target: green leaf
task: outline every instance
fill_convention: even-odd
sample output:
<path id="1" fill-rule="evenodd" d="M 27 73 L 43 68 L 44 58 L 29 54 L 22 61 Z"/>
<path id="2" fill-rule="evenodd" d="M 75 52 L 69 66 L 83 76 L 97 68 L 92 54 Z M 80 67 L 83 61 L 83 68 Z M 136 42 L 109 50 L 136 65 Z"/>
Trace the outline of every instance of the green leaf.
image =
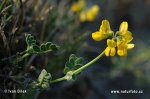
<path id="1" fill-rule="evenodd" d="M 31 42 L 32 46 L 34 44 L 36 44 L 36 40 L 32 40 Z"/>
<path id="2" fill-rule="evenodd" d="M 34 38 L 31 34 L 25 34 L 25 36 L 26 42 L 28 46 L 35 45 L 36 44 L 36 40 Z"/>
<path id="3" fill-rule="evenodd" d="M 64 70 L 64 74 L 67 74 L 68 70 L 69 71 L 71 70 L 67 67 L 65 67 Z"/>
<path id="4" fill-rule="evenodd" d="M 32 35 L 30 34 L 25 34 L 25 38 L 26 40 L 28 53 L 33 54 L 39 54 L 48 53 L 49 52 L 58 50 L 58 46 L 57 45 L 50 42 L 42 43 L 41 45 L 37 45 L 36 42 L 36 41 Z"/>
<path id="5" fill-rule="evenodd" d="M 45 43 L 41 44 L 40 48 L 41 46 L 41 51 L 46 51 L 47 49 L 46 50 L 46 45 L 44 44 Z"/>
<path id="6" fill-rule="evenodd" d="M 31 35 L 29 35 L 28 38 L 29 41 L 33 41 L 34 39 L 35 38 Z"/>
<path id="7" fill-rule="evenodd" d="M 44 88 L 49 88 L 50 84 L 50 82 L 52 78 L 50 73 L 46 73 L 48 72 L 44 69 L 43 69 L 40 74 L 37 81 L 33 81 L 31 85 L 33 88 L 39 88 L 37 87 Z"/>
<path id="8" fill-rule="evenodd" d="M 33 48 L 34 52 L 40 52 L 40 47 L 36 45 L 33 45 Z"/>
<path id="9" fill-rule="evenodd" d="M 58 48 L 59 47 L 55 45 L 57 44 L 51 44 L 50 48 L 54 51 L 56 51 Z"/>
<path id="10" fill-rule="evenodd" d="M 46 45 L 46 49 L 51 49 L 51 44 L 53 43 L 49 42 L 48 42 L 44 45 Z"/>
<path id="11" fill-rule="evenodd" d="M 59 48 L 58 47 L 57 45 L 50 42 L 45 43 L 41 44 L 40 48 L 41 46 L 41 51 L 45 52 L 48 51 L 55 51 Z"/>
<path id="12" fill-rule="evenodd" d="M 81 64 L 83 62 L 83 58 L 77 58 L 75 62 L 75 64 Z"/>
<path id="13" fill-rule="evenodd" d="M 83 59 L 81 57 L 77 57 L 73 54 L 71 54 L 69 58 L 69 61 L 66 62 L 64 70 L 64 74 L 67 74 L 67 72 L 76 70 L 81 67 L 83 63 Z"/>
<path id="14" fill-rule="evenodd" d="M 47 74 L 47 71 L 44 69 L 43 69 L 40 74 L 38 78 L 39 83 L 43 83 L 42 82 L 44 78 Z"/>

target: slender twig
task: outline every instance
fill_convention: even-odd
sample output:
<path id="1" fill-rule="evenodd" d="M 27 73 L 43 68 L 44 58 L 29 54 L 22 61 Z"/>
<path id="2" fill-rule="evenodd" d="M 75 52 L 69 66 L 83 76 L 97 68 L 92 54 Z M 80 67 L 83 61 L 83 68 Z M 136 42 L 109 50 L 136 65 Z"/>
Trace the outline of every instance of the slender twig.
<path id="1" fill-rule="evenodd" d="M 88 67 L 94 63 L 103 56 L 105 51 L 104 51 L 95 58 L 86 64 L 82 66 L 78 69 L 72 72 L 72 75 L 77 75 L 78 74 Z M 51 81 L 50 83 L 54 83 L 59 82 L 65 80 L 67 80 L 67 75 L 65 75 L 65 76 Z"/>
<path id="2" fill-rule="evenodd" d="M 50 83 L 54 83 L 59 82 L 65 80 L 66 80 L 65 77 L 66 76 L 59 78 L 50 82 Z"/>
<path id="3" fill-rule="evenodd" d="M 104 51 L 95 58 L 91 61 L 86 64 L 73 72 L 74 75 L 75 73 L 75 75 L 79 73 L 84 70 L 84 69 L 88 67 L 92 64 L 96 62 L 97 60 L 103 56 L 105 51 Z"/>

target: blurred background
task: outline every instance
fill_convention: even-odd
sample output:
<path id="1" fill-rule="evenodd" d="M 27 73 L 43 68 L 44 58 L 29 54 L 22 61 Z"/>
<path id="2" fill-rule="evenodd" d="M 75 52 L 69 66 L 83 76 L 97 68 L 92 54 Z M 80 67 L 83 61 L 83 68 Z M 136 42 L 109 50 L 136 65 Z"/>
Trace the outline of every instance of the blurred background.
<path id="1" fill-rule="evenodd" d="M 22 75 L 30 73 L 35 80 L 42 69 L 44 68 L 52 74 L 53 79 L 55 79 L 64 76 L 63 71 L 65 63 L 68 59 L 70 54 L 76 54 L 76 55 L 84 58 L 84 63 L 88 62 L 94 58 L 106 48 L 106 39 L 99 42 L 94 41 L 91 37 L 92 32 L 98 31 L 102 20 L 105 19 L 109 20 L 111 27 L 112 31 L 118 31 L 121 21 L 127 21 L 129 25 L 129 29 L 132 33 L 134 38 L 132 42 L 135 44 L 135 48 L 128 51 L 128 57 L 108 57 L 104 56 L 99 60 L 81 73 L 75 81 L 65 81 L 50 85 L 50 87 L 48 90 L 38 91 L 31 93 L 23 94 L 19 94 L 12 95 L 8 94 L 11 98 L 9 99 L 128 99 L 148 99 L 150 96 L 150 41 L 149 36 L 150 38 L 150 0 L 0 0 L 0 20 L 1 18 L 0 25 L 1 23 L 0 29 L 1 33 L 0 38 L 0 58 L 8 57 L 15 54 L 15 53 L 23 51 L 26 47 L 24 36 L 25 33 L 31 33 L 37 39 L 38 43 L 45 42 L 49 41 L 55 43 L 60 46 L 60 50 L 55 53 L 53 53 L 42 55 L 35 55 L 31 56 L 22 63 L 17 64 L 14 70 L 11 69 L 13 65 L 9 62 L 0 62 L 1 70 L 0 69 L 1 74 L 6 74 L 12 72 L 13 75 Z M 88 17 L 81 21 L 81 15 L 82 11 L 87 11 L 94 5 L 100 6 L 97 13 L 93 15 L 93 20 L 88 20 Z M 7 88 L 11 86 L 19 87 L 18 83 L 10 80 L 4 82 L 4 78 L 0 77 L 1 80 L 0 85 L 1 89 Z M 111 93 L 112 90 L 143 90 L 143 93 L 139 94 L 133 94 L 129 93 L 123 94 Z M 74 11 L 70 8 L 79 1 L 84 1 L 84 8 L 79 11 Z M 7 99 L 7 94 L 5 98 L 5 96 L 1 95 L 2 99 Z M 4 87 L 4 83 L 6 83 L 9 82 L 9 84 Z"/>

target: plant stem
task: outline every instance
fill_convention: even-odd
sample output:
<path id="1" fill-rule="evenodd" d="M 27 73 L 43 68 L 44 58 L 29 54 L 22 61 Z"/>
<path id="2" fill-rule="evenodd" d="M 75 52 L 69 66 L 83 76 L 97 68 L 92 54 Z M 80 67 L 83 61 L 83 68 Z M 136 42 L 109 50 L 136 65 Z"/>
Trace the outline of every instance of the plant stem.
<path id="1" fill-rule="evenodd" d="M 78 74 L 83 71 L 83 70 L 91 65 L 103 56 L 105 51 L 104 51 L 95 58 L 89 62 L 78 69 L 72 72 L 74 73 L 72 75 L 76 74 L 74 75 Z M 66 76 L 59 78 L 55 80 L 53 80 L 49 83 L 54 83 L 59 82 L 64 80 L 68 80 L 66 78 Z"/>
<path id="2" fill-rule="evenodd" d="M 19 58 L 18 59 L 17 61 L 21 61 L 25 58 L 31 54 L 27 53 L 25 54 Z"/>
<path id="3" fill-rule="evenodd" d="M 78 69 L 73 72 L 74 75 L 75 73 L 75 75 L 81 72 L 86 68 L 88 67 L 95 62 L 100 58 L 103 56 L 105 51 L 102 52 L 102 53 L 98 55 L 98 56 L 89 62 Z"/>
<path id="4" fill-rule="evenodd" d="M 54 83 L 59 82 L 65 80 L 66 80 L 65 77 L 65 76 L 51 81 L 50 83 Z"/>

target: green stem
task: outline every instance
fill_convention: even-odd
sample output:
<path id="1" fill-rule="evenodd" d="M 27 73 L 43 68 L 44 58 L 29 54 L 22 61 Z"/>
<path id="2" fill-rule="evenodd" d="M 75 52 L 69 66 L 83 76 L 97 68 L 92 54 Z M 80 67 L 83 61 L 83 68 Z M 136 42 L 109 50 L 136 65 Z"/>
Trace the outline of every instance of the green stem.
<path id="1" fill-rule="evenodd" d="M 73 71 L 72 75 L 73 75 L 76 74 L 74 75 L 78 74 L 83 71 L 83 70 L 91 65 L 99 59 L 104 55 L 105 51 L 104 51 L 95 58 L 89 62 L 78 69 L 74 71 Z M 59 78 L 55 80 L 53 80 L 49 83 L 54 83 L 59 82 L 64 80 L 68 80 L 66 78 L 66 76 Z"/>
<path id="2" fill-rule="evenodd" d="M 54 83 L 59 82 L 67 79 L 64 77 L 66 76 L 59 78 L 50 82 L 50 83 Z"/>
<path id="3" fill-rule="evenodd" d="M 75 75 L 81 72 L 86 68 L 88 67 L 95 62 L 100 58 L 103 56 L 105 51 L 102 52 L 102 53 L 98 55 L 98 56 L 89 62 L 78 69 L 73 72 L 74 75 L 75 73 Z"/>
<path id="4" fill-rule="evenodd" d="M 27 53 L 29 51 L 26 50 L 24 51 L 19 53 L 19 55 L 22 55 Z"/>
<path id="5" fill-rule="evenodd" d="M 31 54 L 27 53 L 25 54 L 18 59 L 17 61 L 21 61 L 25 58 Z"/>

